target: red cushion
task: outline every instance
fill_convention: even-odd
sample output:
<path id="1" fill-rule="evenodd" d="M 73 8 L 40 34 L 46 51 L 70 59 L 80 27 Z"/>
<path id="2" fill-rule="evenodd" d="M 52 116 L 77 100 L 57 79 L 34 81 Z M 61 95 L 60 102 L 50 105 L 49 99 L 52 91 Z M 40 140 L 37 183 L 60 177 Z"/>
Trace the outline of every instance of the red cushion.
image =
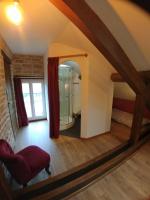
<path id="1" fill-rule="evenodd" d="M 113 101 L 113 108 L 115 108 L 121 110 L 125 112 L 132 113 L 134 112 L 135 101 L 127 100 L 126 99 L 114 98 Z"/>
<path id="2" fill-rule="evenodd" d="M 115 108 L 125 112 L 132 113 L 134 112 L 135 102 L 135 101 L 125 99 L 115 98 L 113 100 L 113 108 Z M 150 119 L 150 114 L 149 109 L 148 111 L 145 107 L 144 113 L 144 117 Z"/>
<path id="3" fill-rule="evenodd" d="M 23 184 L 24 184 L 31 180 L 32 176 L 32 173 L 30 168 L 28 164 L 25 160 L 21 155 L 15 155 L 15 157 L 13 161 L 4 162 L 7 168 L 11 174 L 15 179 L 18 183 Z"/>
<path id="4" fill-rule="evenodd" d="M 29 181 L 38 173 L 43 169 L 49 166 L 50 160 L 50 155 L 38 147 L 36 146 L 30 146 L 15 154 L 14 153 L 9 144 L 4 140 L 0 140 L 0 160 L 2 160 L 6 166 L 9 171 L 16 180 L 17 182 L 21 184 L 25 184 Z"/>
<path id="5" fill-rule="evenodd" d="M 5 140 L 1 139 L 0 142 L 0 159 L 4 161 L 4 160 L 11 159 L 12 158 L 13 160 L 14 156 L 14 153 L 11 147 Z"/>
<path id="6" fill-rule="evenodd" d="M 30 168 L 32 173 L 35 174 L 39 172 L 40 172 L 40 170 L 48 166 L 50 162 L 50 158 L 49 154 L 44 151 L 40 148 L 36 146 L 30 146 L 17 153 L 17 155 L 21 155 L 28 164 Z"/>

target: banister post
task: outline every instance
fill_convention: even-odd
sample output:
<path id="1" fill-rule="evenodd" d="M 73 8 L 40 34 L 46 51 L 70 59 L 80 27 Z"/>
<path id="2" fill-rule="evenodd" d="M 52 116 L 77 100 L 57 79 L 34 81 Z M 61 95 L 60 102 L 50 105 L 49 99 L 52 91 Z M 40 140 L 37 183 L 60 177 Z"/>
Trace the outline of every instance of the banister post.
<path id="1" fill-rule="evenodd" d="M 132 125 L 131 131 L 131 135 L 130 139 L 133 144 L 134 142 L 134 144 L 138 142 L 141 132 L 143 118 L 144 114 L 144 110 L 145 106 L 144 99 L 141 95 L 136 95 L 136 98 L 134 111 Z"/>

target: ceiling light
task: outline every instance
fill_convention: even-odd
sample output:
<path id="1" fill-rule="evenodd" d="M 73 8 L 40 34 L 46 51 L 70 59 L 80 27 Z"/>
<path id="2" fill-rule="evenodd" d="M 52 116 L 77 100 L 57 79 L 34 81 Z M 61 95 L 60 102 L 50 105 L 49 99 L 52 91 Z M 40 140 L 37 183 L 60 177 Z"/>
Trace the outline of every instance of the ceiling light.
<path id="1" fill-rule="evenodd" d="M 23 19 L 22 12 L 19 2 L 20 1 L 15 1 L 13 2 L 6 7 L 6 13 L 7 17 L 12 23 L 16 25 L 20 25 Z"/>

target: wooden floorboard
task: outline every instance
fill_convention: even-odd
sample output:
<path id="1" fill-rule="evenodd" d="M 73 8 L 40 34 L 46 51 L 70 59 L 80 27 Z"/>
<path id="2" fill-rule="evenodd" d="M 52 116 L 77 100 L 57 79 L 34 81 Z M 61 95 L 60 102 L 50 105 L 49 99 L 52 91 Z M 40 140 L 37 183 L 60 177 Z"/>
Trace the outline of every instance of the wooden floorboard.
<path id="1" fill-rule="evenodd" d="M 77 177 L 75 174 L 75 177 L 67 180 L 67 177 L 64 177 L 64 184 L 63 182 L 54 188 L 50 186 L 48 182 L 43 185 L 43 189 L 39 187 L 39 189 L 31 187 L 32 190 L 29 192 L 27 187 L 27 192 L 26 189 L 23 193 L 21 192 L 22 196 L 18 195 L 21 197 L 18 199 L 41 199 L 50 200 L 48 199 L 55 200 L 64 199 L 66 196 L 71 195 L 75 192 L 82 188 L 93 181 L 95 181 L 95 178 L 97 178 L 105 173 L 112 168 L 125 159 L 137 149 L 141 143 L 145 141 L 149 138 L 149 134 L 148 137 L 147 137 L 136 146 L 132 147 L 130 144 L 128 145 L 117 147 L 112 156 L 112 160 L 109 160 L 111 156 L 109 152 L 109 159 L 105 159 L 108 157 L 106 156 L 105 155 L 104 162 L 102 161 L 103 159 L 101 158 L 92 164 L 90 164 L 90 163 L 85 166 L 83 166 L 84 170 L 85 173 L 81 173 L 81 176 L 80 173 L 82 167 L 78 170 Z M 111 133 L 108 134 L 104 135 L 101 136 L 101 140 L 104 136 L 110 136 L 110 135 L 115 138 L 119 137 L 118 132 L 116 136 Z M 52 181 L 52 186 L 55 185 L 55 180 Z M 125 175 L 127 179 L 131 177 L 126 175 Z M 71 198 L 78 198 L 77 195 L 73 197 Z M 38 193 L 41 189 L 41 193 L 38 194 Z M 73 174 L 71 171 L 71 176 L 73 176 Z M 131 170 L 132 171 L 133 170 L 129 168 L 129 170 Z M 124 182 L 120 182 L 120 184 L 123 183 Z M 118 200 L 119 198 L 119 193 L 118 195 Z M 51 179 L 48 180 L 51 182 Z M 97 164 L 95 163 L 98 162 Z"/>
<path id="2" fill-rule="evenodd" d="M 146 200 L 150 199 L 150 158 L 150 141 L 147 143 L 138 150 L 131 159 L 130 159 L 125 163 L 105 177 L 81 192 L 68 199 L 72 200 L 92 200 L 90 199 L 97 200 Z"/>
<path id="3" fill-rule="evenodd" d="M 112 124 L 112 132 L 108 133 L 89 139 L 84 139 L 74 138 L 61 135 L 59 139 L 53 139 L 53 140 L 49 138 L 48 125 L 47 121 L 42 121 L 40 122 L 36 122 L 32 123 L 27 127 L 24 128 L 19 131 L 16 142 L 16 146 L 15 150 L 16 152 L 27 146 L 32 145 L 37 145 L 42 148 L 46 151 L 51 155 L 51 167 L 52 177 L 62 173 L 86 162 L 118 146 L 128 139 L 130 134 L 130 129 L 122 125 L 118 124 L 114 122 Z M 48 178 L 47 174 L 43 170 L 40 174 L 30 181 L 29 185 L 31 185 Z M 15 190 L 18 186 L 13 181 L 13 187 Z"/>
<path id="4" fill-rule="evenodd" d="M 96 178 L 101 177 L 108 172 L 110 172 L 110 168 L 111 169 L 118 166 L 118 164 L 122 163 L 124 160 L 129 159 L 129 155 L 130 157 L 143 143 L 144 142 L 148 141 L 150 137 L 150 135 L 147 135 L 146 137 L 137 144 L 133 146 L 132 147 L 130 142 L 128 145 L 124 145 L 120 148 L 121 147 L 117 147 L 113 154 L 111 151 L 112 157 L 109 153 L 102 158 L 99 158 L 99 161 L 94 162 L 89 169 L 90 170 L 85 169 L 87 168 L 86 164 L 83 171 L 82 168 L 77 170 L 77 176 L 74 177 L 70 179 L 70 178 L 64 177 L 64 181 L 60 183 L 55 187 L 56 182 L 55 179 L 51 186 L 47 183 L 44 184 L 46 185 L 42 188 L 37 189 L 37 188 L 32 189 L 31 192 L 27 192 L 27 194 L 24 190 L 22 194 L 22 191 L 19 196 L 19 200 L 35 199 L 52 200 L 58 200 L 63 199 L 68 196 L 78 191 L 92 182 L 95 181 Z M 72 173 L 71 177 L 74 175 Z M 107 158 L 108 155 L 108 159 Z"/>

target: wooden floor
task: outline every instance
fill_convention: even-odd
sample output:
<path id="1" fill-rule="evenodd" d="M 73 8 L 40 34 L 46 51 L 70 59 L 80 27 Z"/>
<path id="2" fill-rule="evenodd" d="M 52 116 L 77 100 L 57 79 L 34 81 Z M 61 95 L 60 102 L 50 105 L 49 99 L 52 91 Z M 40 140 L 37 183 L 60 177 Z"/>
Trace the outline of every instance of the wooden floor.
<path id="1" fill-rule="evenodd" d="M 37 122 L 31 123 L 26 127 L 20 130 L 17 137 L 16 141 L 15 150 L 16 152 L 30 145 L 36 145 L 42 148 L 46 151 L 51 155 L 51 168 L 52 176 L 63 172 L 81 164 L 95 157 L 108 151 L 109 150 L 114 148 L 119 145 L 124 141 L 128 139 L 130 134 L 130 129 L 122 125 L 112 122 L 112 131 L 109 133 L 103 134 L 90 139 L 82 139 L 65 136 L 61 135 L 58 139 L 50 139 L 48 129 L 48 122 L 46 121 Z M 30 182 L 30 184 L 33 184 L 47 178 L 47 174 L 43 171 Z"/>
<path id="2" fill-rule="evenodd" d="M 68 199 L 71 200 L 150 200 L 150 141 L 147 143 L 138 150 L 129 160 L 124 163 L 119 167 L 103 178 L 90 186 L 79 193 Z"/>

